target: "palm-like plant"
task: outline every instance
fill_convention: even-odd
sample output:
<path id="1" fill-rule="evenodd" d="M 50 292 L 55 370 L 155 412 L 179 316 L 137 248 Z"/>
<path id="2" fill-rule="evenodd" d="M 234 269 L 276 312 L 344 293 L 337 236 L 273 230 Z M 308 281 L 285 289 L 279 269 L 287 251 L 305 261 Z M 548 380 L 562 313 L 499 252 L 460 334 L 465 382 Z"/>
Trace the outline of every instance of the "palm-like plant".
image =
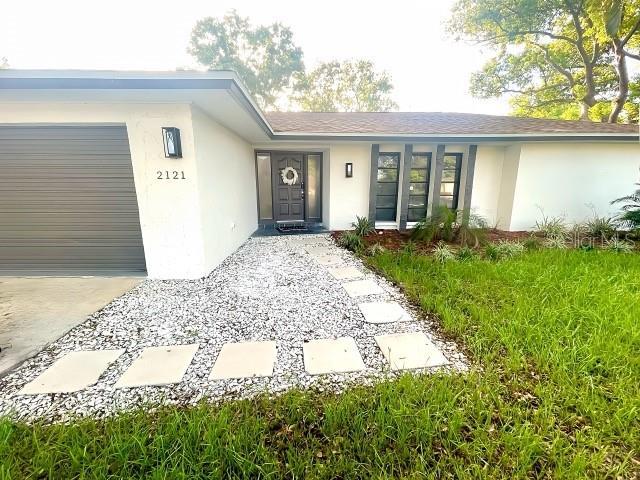
<path id="1" fill-rule="evenodd" d="M 621 208 L 622 212 L 618 217 L 621 223 L 633 230 L 640 229 L 640 188 L 638 188 L 635 192 L 629 195 L 621 197 L 612 201 L 611 204 L 624 203 Z M 635 184 L 640 187 L 640 183 Z"/>

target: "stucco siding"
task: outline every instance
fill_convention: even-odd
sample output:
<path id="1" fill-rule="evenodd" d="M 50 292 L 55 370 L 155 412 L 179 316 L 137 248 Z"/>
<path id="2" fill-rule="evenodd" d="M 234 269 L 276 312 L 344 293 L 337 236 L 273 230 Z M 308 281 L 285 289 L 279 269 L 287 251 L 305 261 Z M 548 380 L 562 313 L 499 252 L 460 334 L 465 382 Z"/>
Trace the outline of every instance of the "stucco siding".
<path id="1" fill-rule="evenodd" d="M 234 133 L 214 121 L 203 112 L 194 107 L 192 113 L 200 212 L 202 228 L 201 233 L 204 245 L 204 253 L 203 274 L 207 274 L 243 243 L 257 228 L 257 205 L 254 155 L 252 146 Z"/>
<path id="2" fill-rule="evenodd" d="M 509 229 L 514 230 L 530 230 L 541 216 L 540 207 L 546 215 L 564 217 L 567 222 L 581 222 L 591 217 L 594 211 L 598 216 L 611 216 L 617 214 L 618 208 L 610 204 L 611 200 L 633 191 L 640 165 L 640 145 L 625 143 L 570 143 L 556 144 L 547 143 L 543 144 L 522 144 L 513 200 L 512 214 Z"/>
<path id="3" fill-rule="evenodd" d="M 471 211 L 486 219 L 488 223 L 492 226 L 496 224 L 498 220 L 498 207 L 502 177 L 502 173 L 505 151 L 505 147 L 479 145 L 477 150 L 471 201 Z"/>
<path id="4" fill-rule="evenodd" d="M 350 144 L 331 144 L 330 149 L 328 198 L 324 197 L 324 203 L 329 205 L 328 215 L 329 221 L 327 227 L 333 230 L 339 230 L 351 228 L 351 224 L 355 219 L 356 215 L 363 216 L 368 216 L 369 185 L 371 145 L 362 143 Z M 353 177 L 345 178 L 345 163 L 353 163 Z"/>

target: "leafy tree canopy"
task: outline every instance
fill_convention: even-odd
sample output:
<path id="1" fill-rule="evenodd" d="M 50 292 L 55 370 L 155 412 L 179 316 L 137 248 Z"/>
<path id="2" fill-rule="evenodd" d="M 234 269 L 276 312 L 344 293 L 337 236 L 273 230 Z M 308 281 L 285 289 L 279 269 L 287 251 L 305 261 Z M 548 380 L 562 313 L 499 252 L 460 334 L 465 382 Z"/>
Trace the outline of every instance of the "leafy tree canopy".
<path id="1" fill-rule="evenodd" d="M 514 113 L 520 115 L 618 121 L 620 114 L 626 120 L 637 120 L 637 106 L 630 101 L 630 81 L 626 63 L 627 59 L 635 59 L 632 51 L 639 45 L 640 11 L 640 0 L 457 0 L 448 28 L 458 38 L 488 46 L 496 53 L 471 80 L 471 92 L 478 97 L 498 97 L 510 94 Z"/>
<path id="2" fill-rule="evenodd" d="M 398 109 L 397 104 L 390 98 L 393 87 L 390 76 L 387 72 L 377 72 L 372 62 L 364 60 L 354 60 L 345 62 L 333 61 L 319 64 L 312 72 L 298 75 L 293 100 L 303 111 L 336 111 L 353 112 L 388 111 Z"/>
<path id="3" fill-rule="evenodd" d="M 211 69 L 229 69 L 236 72 L 254 96 L 262 108 L 274 108 L 279 95 L 290 85 L 294 74 L 304 70 L 302 50 L 294 44 L 292 31 L 278 22 L 268 26 L 252 26 L 247 19 L 239 16 L 234 10 L 220 19 L 208 17 L 198 21 L 192 32 L 189 53 L 193 55 L 199 63 Z"/>

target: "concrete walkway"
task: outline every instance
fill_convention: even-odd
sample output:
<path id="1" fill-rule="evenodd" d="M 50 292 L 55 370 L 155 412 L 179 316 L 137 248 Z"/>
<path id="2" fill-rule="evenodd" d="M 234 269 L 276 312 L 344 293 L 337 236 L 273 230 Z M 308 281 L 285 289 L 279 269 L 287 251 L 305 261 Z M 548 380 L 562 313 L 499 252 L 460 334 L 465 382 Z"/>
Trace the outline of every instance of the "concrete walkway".
<path id="1" fill-rule="evenodd" d="M 61 419 L 78 416 L 101 417 L 141 405 L 158 404 L 190 405 L 205 399 L 247 398 L 267 391 L 272 394 L 295 388 L 319 388 L 338 392 L 354 384 L 367 384 L 407 371 L 427 373 L 436 367 L 458 371 L 466 369 L 466 361 L 455 344 L 437 337 L 429 319 L 412 307 L 400 290 L 373 272 L 349 252 L 335 245 L 329 235 L 252 238 L 205 279 L 176 281 L 148 280 L 114 301 L 0 380 L 0 410 L 23 419 Z M 89 300 L 89 292 L 75 292 L 73 298 Z"/>
<path id="2" fill-rule="evenodd" d="M 130 290 L 141 282 L 143 278 L 116 277 L 112 278 L 98 277 L 0 277 L 0 356 L 0 377 L 25 360 L 32 356 L 76 326 L 86 320 L 88 316 L 102 308 L 114 299 Z"/>

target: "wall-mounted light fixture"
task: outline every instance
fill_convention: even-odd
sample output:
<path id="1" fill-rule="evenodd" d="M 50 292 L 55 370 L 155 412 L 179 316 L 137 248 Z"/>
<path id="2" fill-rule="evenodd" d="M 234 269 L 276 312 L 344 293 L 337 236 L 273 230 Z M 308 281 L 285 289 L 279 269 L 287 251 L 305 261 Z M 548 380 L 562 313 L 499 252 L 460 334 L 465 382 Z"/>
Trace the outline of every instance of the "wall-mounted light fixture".
<path id="1" fill-rule="evenodd" d="M 182 158 L 182 154 L 180 134 L 180 130 L 175 127 L 163 127 L 162 129 L 164 146 L 165 156 L 167 158 Z"/>
<path id="2" fill-rule="evenodd" d="M 353 177 L 353 163 L 346 163 L 345 166 L 345 175 L 348 179 L 349 178 Z"/>

